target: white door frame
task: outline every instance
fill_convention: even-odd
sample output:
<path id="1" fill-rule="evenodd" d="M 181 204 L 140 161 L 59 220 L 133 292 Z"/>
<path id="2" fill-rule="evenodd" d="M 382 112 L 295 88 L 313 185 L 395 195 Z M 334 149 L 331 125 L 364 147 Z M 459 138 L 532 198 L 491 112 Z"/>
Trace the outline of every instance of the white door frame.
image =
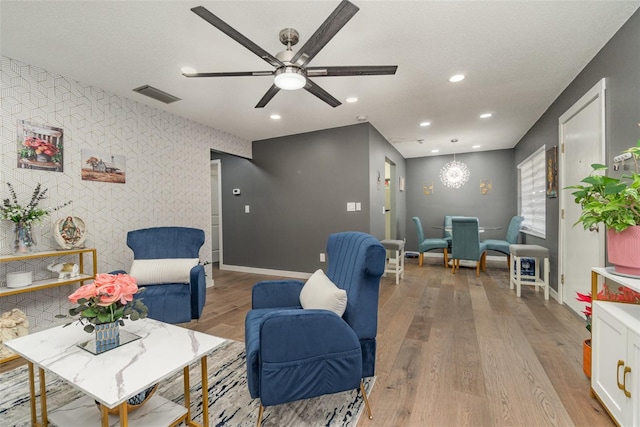
<path id="1" fill-rule="evenodd" d="M 219 259 L 218 257 L 219 266 L 222 267 L 223 265 L 223 220 L 222 211 L 223 213 L 222 204 L 222 184 L 221 186 L 222 178 L 222 165 L 220 159 L 211 160 L 211 165 L 217 165 L 218 176 L 217 183 L 218 187 L 217 191 L 218 203 L 219 232 Z"/>
<path id="2" fill-rule="evenodd" d="M 565 261 L 563 257 L 564 251 L 564 234 L 565 228 L 573 226 L 573 224 L 566 224 L 563 216 L 564 208 L 567 203 L 574 203 L 574 200 L 570 194 L 562 190 L 566 184 L 564 182 L 564 176 L 565 170 L 563 150 L 564 136 L 564 125 L 583 109 L 588 105 L 595 101 L 600 103 L 601 119 L 601 149 L 602 157 L 600 163 L 604 164 L 606 161 L 606 122 L 605 105 L 606 79 L 604 77 L 562 115 L 559 117 L 559 142 L 560 152 L 558 164 L 560 172 L 558 175 L 559 210 L 558 261 L 557 279 L 558 287 L 558 303 L 563 304 L 563 284 L 561 279 L 563 274 Z M 599 234 L 601 248 L 604 249 L 604 233 Z M 596 266 L 585 266 L 585 268 L 591 268 Z M 601 253 L 605 253 L 602 249 Z"/>

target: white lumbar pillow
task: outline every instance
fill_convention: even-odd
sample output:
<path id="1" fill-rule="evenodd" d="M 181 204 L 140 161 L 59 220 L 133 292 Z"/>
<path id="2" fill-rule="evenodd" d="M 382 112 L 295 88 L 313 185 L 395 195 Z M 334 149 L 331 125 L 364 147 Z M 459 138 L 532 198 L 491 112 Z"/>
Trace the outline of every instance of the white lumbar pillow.
<path id="1" fill-rule="evenodd" d="M 323 309 L 332 311 L 341 317 L 345 312 L 347 304 L 347 296 L 346 291 L 337 287 L 324 273 L 320 268 L 307 280 L 300 293 L 300 300 L 301 306 L 305 309 Z"/>
<path id="2" fill-rule="evenodd" d="M 133 261 L 129 274 L 137 280 L 138 285 L 160 284 L 169 283 L 190 283 L 190 272 L 192 268 L 198 264 L 198 258 L 178 258 L 176 259 L 137 259 Z"/>

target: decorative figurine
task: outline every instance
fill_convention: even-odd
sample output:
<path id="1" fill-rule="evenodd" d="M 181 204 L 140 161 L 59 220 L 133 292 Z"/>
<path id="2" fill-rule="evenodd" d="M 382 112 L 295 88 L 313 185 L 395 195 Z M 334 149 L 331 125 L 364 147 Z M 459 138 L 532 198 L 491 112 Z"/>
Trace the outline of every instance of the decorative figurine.
<path id="1" fill-rule="evenodd" d="M 54 226 L 54 238 L 56 242 L 61 249 L 65 249 L 84 248 L 84 242 L 87 236 L 87 228 L 85 223 L 81 218 L 73 216 L 69 216 L 65 218 L 57 220 Z"/>
<path id="2" fill-rule="evenodd" d="M 53 263 L 47 266 L 47 268 L 50 271 L 59 274 L 59 279 L 63 279 L 77 277 L 79 274 L 79 268 L 78 264 L 70 263 Z"/>

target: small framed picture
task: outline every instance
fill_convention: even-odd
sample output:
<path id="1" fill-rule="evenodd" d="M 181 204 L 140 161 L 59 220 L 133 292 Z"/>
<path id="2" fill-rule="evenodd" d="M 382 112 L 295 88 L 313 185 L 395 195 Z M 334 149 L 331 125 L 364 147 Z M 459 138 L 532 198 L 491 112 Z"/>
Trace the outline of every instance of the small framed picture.
<path id="1" fill-rule="evenodd" d="M 557 146 L 555 146 L 546 151 L 546 194 L 547 198 L 554 198 L 558 197 L 557 178 L 558 178 L 557 161 Z"/>

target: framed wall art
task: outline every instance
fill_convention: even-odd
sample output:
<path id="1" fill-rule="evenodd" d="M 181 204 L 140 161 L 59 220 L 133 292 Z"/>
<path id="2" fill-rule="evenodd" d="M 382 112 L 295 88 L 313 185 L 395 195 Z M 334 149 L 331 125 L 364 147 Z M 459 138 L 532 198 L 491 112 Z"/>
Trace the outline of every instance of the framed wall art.
<path id="1" fill-rule="evenodd" d="M 546 194 L 547 198 L 554 198 L 558 197 L 558 187 L 557 179 L 558 175 L 557 156 L 557 146 L 555 146 L 546 151 Z"/>
<path id="2" fill-rule="evenodd" d="M 87 149 L 81 149 L 82 173 L 82 180 L 96 181 L 112 183 L 126 183 L 126 157 L 122 155 L 114 155 Z"/>
<path id="3" fill-rule="evenodd" d="M 47 125 L 41 125 L 22 120 L 18 120 L 17 125 L 17 151 L 18 155 L 17 168 L 63 172 L 63 129 Z"/>

